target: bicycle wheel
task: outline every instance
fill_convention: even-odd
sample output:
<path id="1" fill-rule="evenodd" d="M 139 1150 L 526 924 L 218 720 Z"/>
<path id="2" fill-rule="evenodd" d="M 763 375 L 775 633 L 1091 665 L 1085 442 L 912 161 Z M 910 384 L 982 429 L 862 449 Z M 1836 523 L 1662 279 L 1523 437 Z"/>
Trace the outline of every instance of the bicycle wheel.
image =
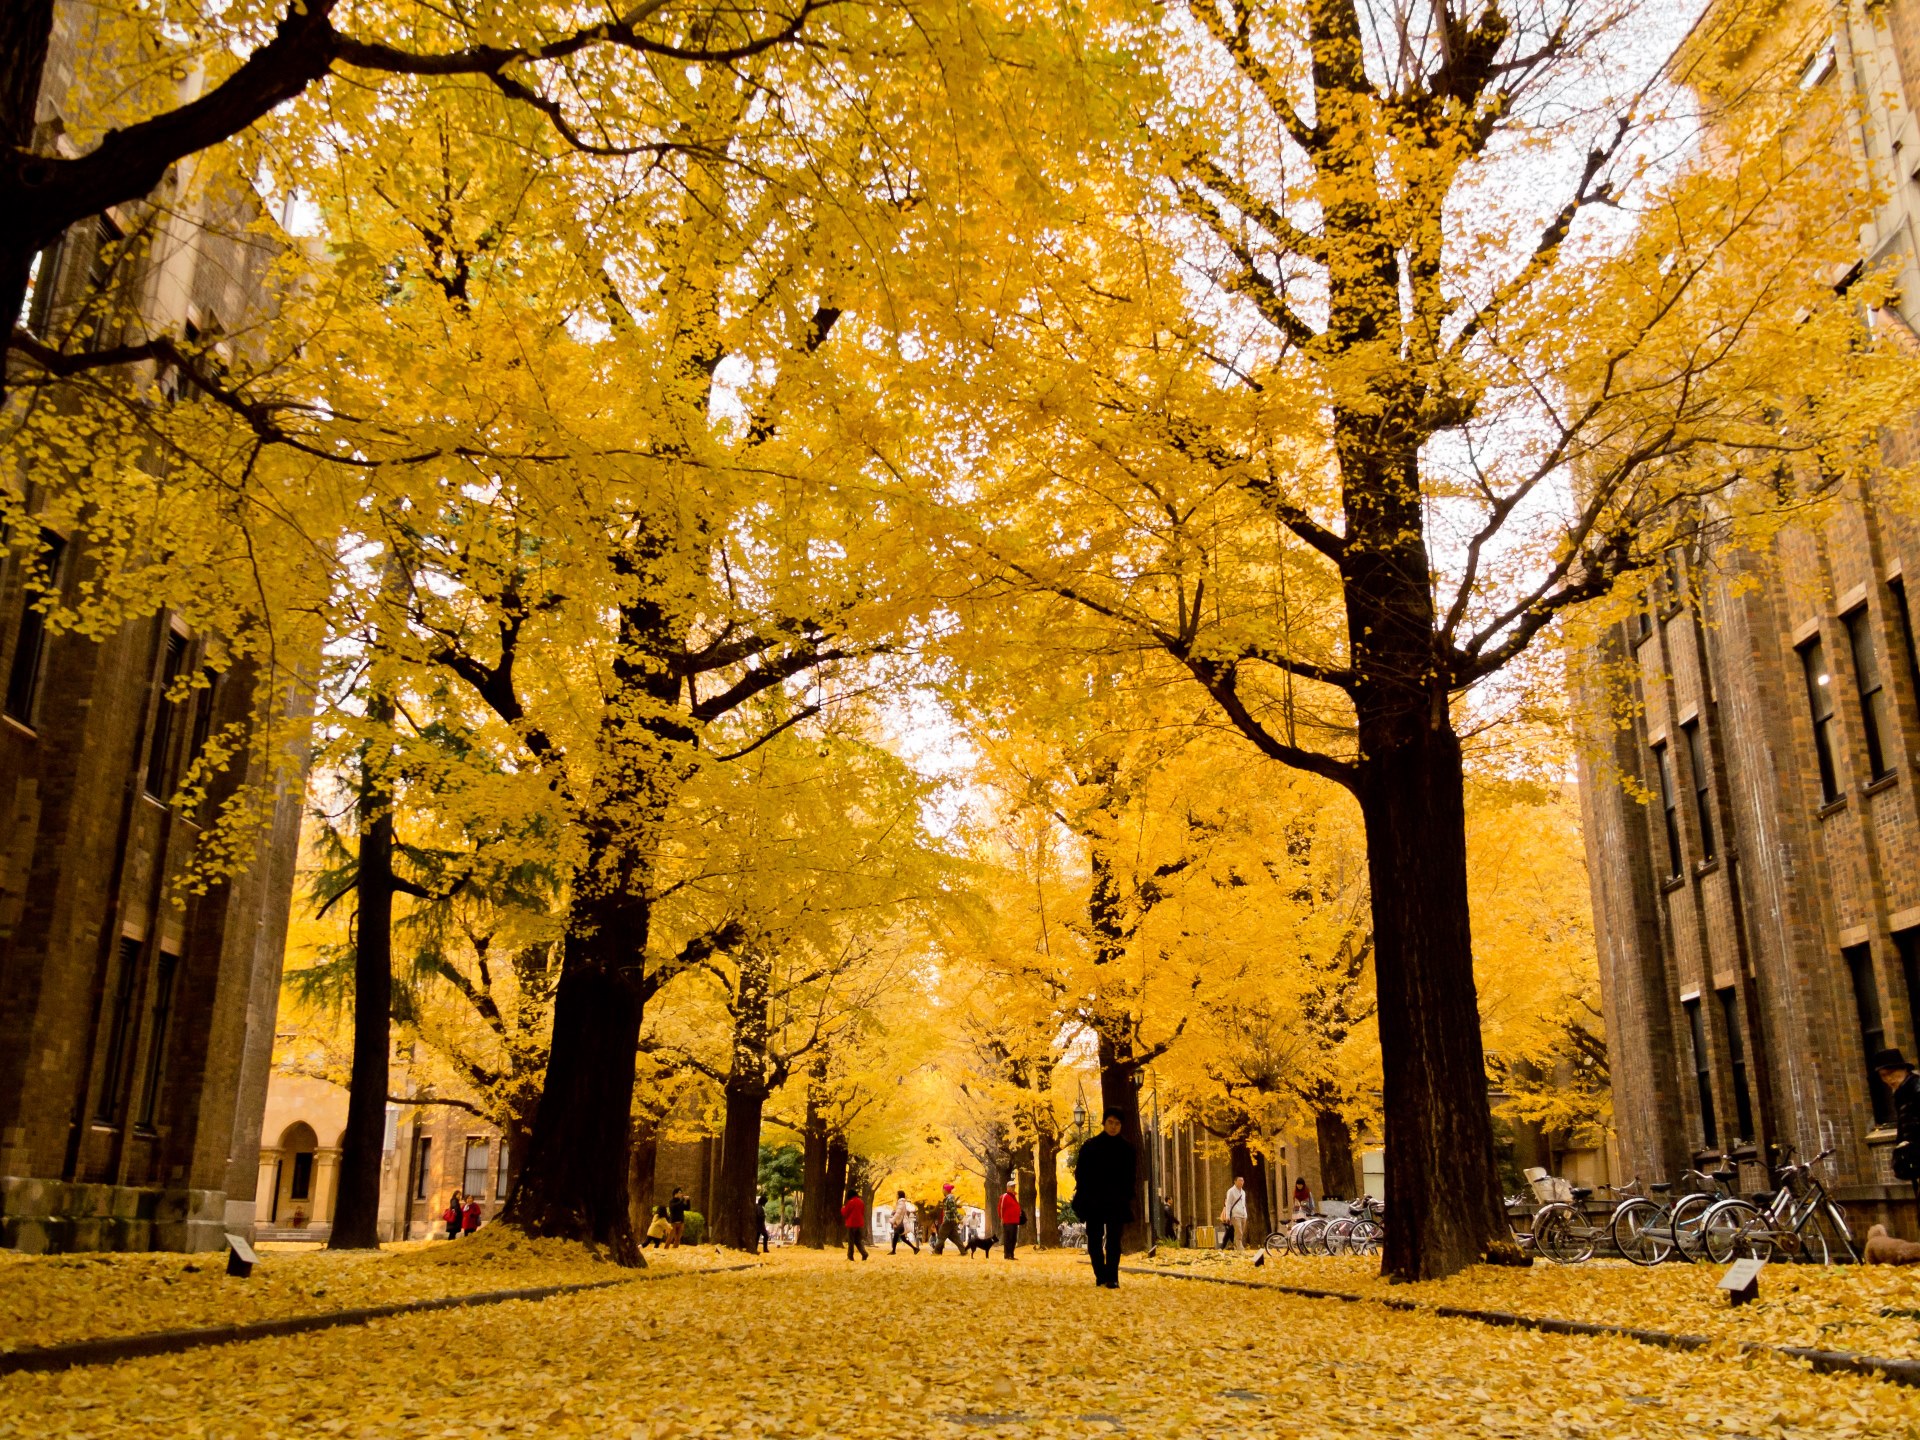
<path id="1" fill-rule="evenodd" d="M 1613 1242 L 1623 1257 L 1638 1265 L 1651 1266 L 1661 1263 L 1673 1253 L 1674 1246 L 1667 1213 L 1647 1199 L 1631 1199 L 1615 1210 L 1610 1229 Z"/>
<path id="2" fill-rule="evenodd" d="M 1294 1244 L 1297 1251 L 1304 1255 L 1326 1255 L 1326 1234 L 1329 1222 L 1323 1217 L 1315 1217 L 1304 1221 L 1295 1229 Z"/>
<path id="3" fill-rule="evenodd" d="M 1332 1221 L 1327 1228 L 1324 1244 L 1325 1253 L 1329 1255 L 1339 1255 L 1349 1253 L 1351 1243 L 1352 1231 L 1355 1223 L 1351 1218 Z"/>
<path id="4" fill-rule="evenodd" d="M 1384 1239 L 1384 1227 L 1377 1222 L 1369 1220 L 1355 1221 L 1349 1240 L 1350 1253 L 1367 1256 L 1377 1254 Z"/>
<path id="5" fill-rule="evenodd" d="M 1825 1221 L 1833 1241 L 1834 1258 L 1857 1264 L 1861 1263 L 1861 1258 L 1855 1244 L 1851 1230 L 1839 1209 L 1830 1201 L 1823 1201 L 1821 1214 Z"/>
<path id="6" fill-rule="evenodd" d="M 1283 1256 L 1289 1251 L 1289 1240 L 1288 1233 L 1284 1231 L 1276 1231 L 1268 1234 L 1263 1247 L 1268 1254 L 1276 1258 Z"/>
<path id="7" fill-rule="evenodd" d="M 1583 1222 L 1570 1207 L 1560 1202 L 1541 1207 L 1534 1217 L 1533 1232 L 1537 1249 L 1558 1264 L 1580 1263 L 1590 1258 L 1594 1247 L 1594 1231 Z"/>
<path id="8" fill-rule="evenodd" d="M 1700 1247 L 1707 1259 L 1716 1264 L 1724 1264 L 1749 1252 L 1744 1247 L 1752 1241 L 1748 1231 L 1759 1224 L 1761 1217 L 1757 1208 L 1748 1202 L 1734 1198 L 1725 1198 L 1709 1207 L 1700 1224 Z M 1768 1255 L 1755 1258 L 1769 1258 L 1772 1247 L 1768 1244 Z"/>
<path id="9" fill-rule="evenodd" d="M 1701 1237 L 1700 1226 L 1706 1212 L 1715 1203 L 1716 1197 L 1706 1193 L 1694 1193 L 1682 1197 L 1674 1203 L 1668 1221 L 1674 1253 L 1687 1262 L 1697 1262 L 1701 1257 Z"/>

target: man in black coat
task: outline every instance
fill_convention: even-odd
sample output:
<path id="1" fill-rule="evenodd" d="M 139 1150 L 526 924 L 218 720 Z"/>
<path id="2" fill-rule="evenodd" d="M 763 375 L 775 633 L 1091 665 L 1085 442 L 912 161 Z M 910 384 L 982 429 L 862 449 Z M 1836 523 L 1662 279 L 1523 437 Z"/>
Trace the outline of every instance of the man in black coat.
<path id="1" fill-rule="evenodd" d="M 1892 1168 L 1897 1178 L 1911 1182 L 1920 1182 L 1920 1077 L 1898 1049 L 1883 1049 L 1872 1058 L 1872 1066 L 1892 1093 L 1896 1141 L 1891 1157 Z"/>
<path id="2" fill-rule="evenodd" d="M 1075 1163 L 1076 1190 L 1072 1201 L 1074 1212 L 1086 1224 L 1087 1246 L 1097 1286 L 1117 1289 L 1122 1228 L 1132 1220 L 1136 1167 L 1136 1151 L 1122 1135 L 1122 1113 L 1118 1107 L 1108 1107 L 1104 1114 L 1102 1132 L 1084 1142 Z"/>

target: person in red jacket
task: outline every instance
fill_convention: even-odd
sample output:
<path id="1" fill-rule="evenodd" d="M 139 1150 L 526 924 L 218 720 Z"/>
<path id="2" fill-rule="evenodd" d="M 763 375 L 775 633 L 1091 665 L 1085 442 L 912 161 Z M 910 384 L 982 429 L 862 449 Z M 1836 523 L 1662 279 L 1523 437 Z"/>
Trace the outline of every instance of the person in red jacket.
<path id="1" fill-rule="evenodd" d="M 864 1200 L 857 1190 L 850 1190 L 841 1211 L 847 1234 L 847 1260 L 852 1261 L 856 1247 L 863 1261 L 869 1258 L 864 1242 L 866 1212 Z"/>
<path id="2" fill-rule="evenodd" d="M 1005 1190 L 999 1200 L 999 1217 L 1001 1221 L 1004 1259 L 1014 1260 L 1018 1230 L 1025 1217 L 1016 1193 L 1016 1181 L 1011 1179 L 1006 1182 Z"/>
<path id="3" fill-rule="evenodd" d="M 482 1214 L 481 1205 L 476 1196 L 470 1196 L 464 1208 L 462 1220 L 462 1230 L 464 1235 L 471 1235 L 481 1226 Z"/>

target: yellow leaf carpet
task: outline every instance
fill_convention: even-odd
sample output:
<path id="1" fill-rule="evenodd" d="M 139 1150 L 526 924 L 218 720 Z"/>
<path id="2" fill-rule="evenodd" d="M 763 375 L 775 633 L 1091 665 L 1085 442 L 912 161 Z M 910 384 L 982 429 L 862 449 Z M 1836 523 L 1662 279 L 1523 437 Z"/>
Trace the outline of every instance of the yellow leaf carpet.
<path id="1" fill-rule="evenodd" d="M 1015 1262 L 877 1253 L 869 1263 L 787 1250 L 745 1272 L 688 1274 L 562 1298 L 388 1319 L 368 1325 L 0 1381 L 0 1436 L 472 1436 L 511 1433 L 658 1440 L 729 1437 L 1193 1436 L 1676 1437 L 1920 1435 L 1920 1392 L 1861 1378 L 1816 1376 L 1789 1362 L 1667 1352 L 1624 1341 L 1549 1336 L 1391 1310 L 1129 1275 L 1118 1292 L 1096 1291 L 1077 1257 L 1033 1254 Z"/>

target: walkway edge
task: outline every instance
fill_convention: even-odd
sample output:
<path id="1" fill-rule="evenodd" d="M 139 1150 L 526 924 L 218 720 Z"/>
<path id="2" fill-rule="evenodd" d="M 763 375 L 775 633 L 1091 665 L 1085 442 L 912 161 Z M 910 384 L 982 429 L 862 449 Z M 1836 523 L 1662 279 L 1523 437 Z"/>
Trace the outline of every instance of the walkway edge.
<path id="1" fill-rule="evenodd" d="M 1227 1277 L 1180 1274 L 1153 1267 L 1121 1266 L 1127 1273 L 1276 1292 L 1303 1298 L 1377 1304 L 1393 1310 L 1468 1320 L 1490 1325 L 1567 1335 L 1627 1338 L 1650 1346 L 1688 1351 L 1710 1350 L 1718 1343 L 1708 1336 L 1674 1333 L 1610 1324 L 1528 1316 L 1512 1312 L 1494 1311 Z M 1817 1372 L 1854 1374 L 1920 1389 L 1920 1360 L 1877 1357 L 1850 1352 L 1737 1340 L 1737 1354 L 1768 1355 L 1801 1361 Z"/>
<path id="2" fill-rule="evenodd" d="M 491 1291 L 236 1324 L 100 1338 L 0 1352 L 0 1374 L 55 1371 L 146 1356 L 179 1353 L 205 1347 L 324 1330 L 404 1315 L 524 1300 L 540 1300 L 681 1275 L 728 1273 L 756 1268 L 751 1262 L 708 1269 L 635 1274 L 599 1281 Z"/>

